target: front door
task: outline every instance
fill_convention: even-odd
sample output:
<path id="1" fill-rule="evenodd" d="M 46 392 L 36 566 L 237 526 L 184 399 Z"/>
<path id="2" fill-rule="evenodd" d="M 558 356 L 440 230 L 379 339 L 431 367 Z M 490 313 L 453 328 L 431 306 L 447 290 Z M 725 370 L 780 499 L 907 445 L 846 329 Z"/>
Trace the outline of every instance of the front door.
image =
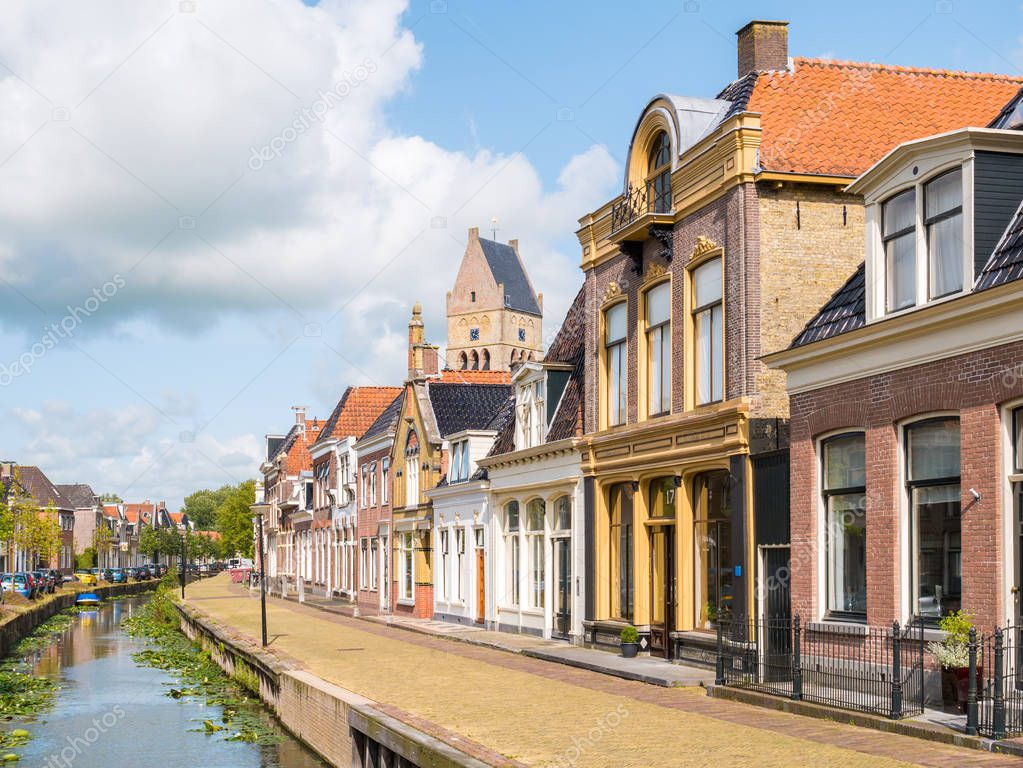
<path id="1" fill-rule="evenodd" d="M 650 654 L 668 659 L 672 658 L 672 645 L 670 635 L 675 623 L 675 570 L 674 566 L 675 530 L 674 525 L 663 525 L 650 528 L 651 582 L 651 611 Z"/>
<path id="2" fill-rule="evenodd" d="M 378 554 L 380 574 L 378 587 L 379 591 L 379 601 L 381 612 L 389 612 L 390 590 L 389 567 L 390 558 L 389 556 L 388 537 L 384 536 L 379 539 L 379 552 Z"/>
<path id="3" fill-rule="evenodd" d="M 476 580 L 476 623 L 483 624 L 485 621 L 486 610 L 485 593 L 485 562 L 484 549 L 476 548 Z"/>
<path id="4" fill-rule="evenodd" d="M 564 639 L 569 639 L 571 623 L 572 575 L 570 545 L 571 539 L 566 537 L 553 539 L 553 564 L 556 583 L 556 588 L 552 630 L 552 637 Z"/>
<path id="5" fill-rule="evenodd" d="M 790 633 L 791 610 L 790 605 L 790 550 L 788 546 L 763 547 L 764 582 L 767 586 L 763 599 L 762 609 L 764 622 L 763 664 L 765 680 L 785 680 L 791 675 L 792 665 L 792 637 Z"/>

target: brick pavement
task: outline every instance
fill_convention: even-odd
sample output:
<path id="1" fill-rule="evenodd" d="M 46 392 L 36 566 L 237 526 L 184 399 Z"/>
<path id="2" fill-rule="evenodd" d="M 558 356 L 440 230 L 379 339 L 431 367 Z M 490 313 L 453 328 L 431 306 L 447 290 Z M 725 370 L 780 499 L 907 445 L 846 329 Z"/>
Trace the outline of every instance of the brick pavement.
<path id="1" fill-rule="evenodd" d="M 820 766 L 1023 766 L 1018 758 L 969 750 L 708 698 L 700 688 L 661 688 L 518 655 L 414 633 L 276 600 L 267 604 L 272 652 L 333 683 L 385 704 L 391 714 L 423 728 L 432 723 L 431 735 L 448 740 L 455 733 L 496 752 L 531 765 L 622 766 L 786 766 L 796 764 Z M 189 601 L 202 612 L 254 639 L 259 633 L 259 602 L 219 577 L 190 587 Z"/>

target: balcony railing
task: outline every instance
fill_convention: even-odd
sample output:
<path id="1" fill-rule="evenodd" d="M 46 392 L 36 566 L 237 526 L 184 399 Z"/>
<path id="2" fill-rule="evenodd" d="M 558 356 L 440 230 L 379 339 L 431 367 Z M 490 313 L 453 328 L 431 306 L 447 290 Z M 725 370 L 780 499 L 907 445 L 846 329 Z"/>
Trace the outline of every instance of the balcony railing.
<path id="1" fill-rule="evenodd" d="M 669 214 L 672 209 L 672 202 L 670 189 L 659 192 L 652 182 L 641 187 L 629 185 L 621 199 L 612 205 L 612 213 L 611 232 L 615 233 L 628 226 L 643 216 L 649 214 Z"/>

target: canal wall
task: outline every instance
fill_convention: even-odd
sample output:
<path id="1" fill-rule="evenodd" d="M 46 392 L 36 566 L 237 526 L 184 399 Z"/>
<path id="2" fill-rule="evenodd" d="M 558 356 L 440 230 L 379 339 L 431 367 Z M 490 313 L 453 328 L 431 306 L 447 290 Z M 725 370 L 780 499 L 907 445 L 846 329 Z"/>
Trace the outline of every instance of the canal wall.
<path id="1" fill-rule="evenodd" d="M 421 768 L 485 768 L 488 764 L 386 714 L 371 700 L 328 682 L 264 652 L 259 646 L 227 629 L 190 606 L 174 603 L 179 611 L 181 632 L 210 653 L 212 659 L 229 675 L 258 695 L 288 731 L 335 768 L 381 768 L 395 766 L 417 766 Z"/>
<path id="2" fill-rule="evenodd" d="M 20 641 L 29 635 L 42 623 L 56 614 L 74 605 L 79 592 L 68 590 L 58 590 L 52 595 L 47 596 L 44 600 L 33 604 L 23 612 L 4 616 L 0 628 L 0 657 L 8 655 Z M 160 582 L 153 580 L 147 581 L 97 586 L 89 590 L 105 597 L 139 594 L 154 590 Z"/>

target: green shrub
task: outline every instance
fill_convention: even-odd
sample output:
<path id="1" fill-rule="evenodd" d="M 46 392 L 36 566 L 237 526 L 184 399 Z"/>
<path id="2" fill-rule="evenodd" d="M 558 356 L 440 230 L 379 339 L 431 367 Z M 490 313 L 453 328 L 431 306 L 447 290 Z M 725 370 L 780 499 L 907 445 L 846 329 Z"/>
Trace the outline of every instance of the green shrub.
<path id="1" fill-rule="evenodd" d="M 620 638 L 622 643 L 637 643 L 639 640 L 638 632 L 634 626 L 628 626 L 621 630 Z"/>

